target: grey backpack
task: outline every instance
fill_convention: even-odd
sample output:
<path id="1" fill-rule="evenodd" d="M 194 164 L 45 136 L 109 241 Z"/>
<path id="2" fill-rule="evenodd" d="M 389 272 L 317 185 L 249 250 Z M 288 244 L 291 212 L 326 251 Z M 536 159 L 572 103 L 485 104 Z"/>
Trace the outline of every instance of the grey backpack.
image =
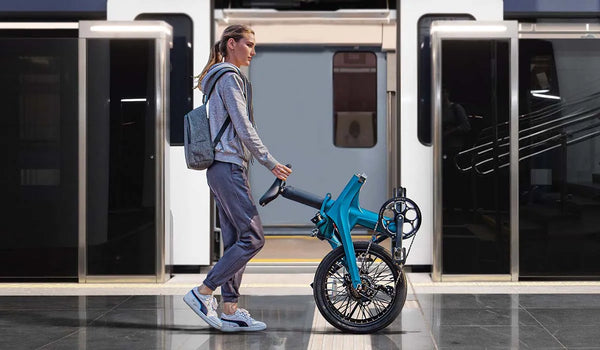
<path id="1" fill-rule="evenodd" d="M 214 161 L 214 150 L 231 120 L 229 115 L 213 141 L 211 137 L 207 107 L 207 103 L 219 79 L 228 72 L 234 72 L 240 75 L 240 72 L 232 67 L 225 67 L 216 74 L 219 74 L 215 80 L 212 86 L 208 87 L 208 92 L 203 99 L 203 104 L 199 107 L 191 111 L 184 116 L 184 150 L 187 168 L 197 170 L 204 170 L 211 166 Z"/>

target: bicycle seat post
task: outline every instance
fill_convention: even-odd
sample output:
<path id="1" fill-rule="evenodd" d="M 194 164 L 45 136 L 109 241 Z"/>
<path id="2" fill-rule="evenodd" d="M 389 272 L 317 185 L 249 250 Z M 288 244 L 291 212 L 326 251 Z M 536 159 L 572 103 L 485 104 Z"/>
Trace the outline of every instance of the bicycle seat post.
<path id="1" fill-rule="evenodd" d="M 403 239 L 402 228 L 404 221 L 404 216 L 400 213 L 395 214 L 396 233 L 394 239 L 392 239 L 392 245 L 391 249 L 393 258 L 395 262 L 399 264 L 400 266 L 403 265 L 404 261 L 403 247 L 402 243 Z"/>

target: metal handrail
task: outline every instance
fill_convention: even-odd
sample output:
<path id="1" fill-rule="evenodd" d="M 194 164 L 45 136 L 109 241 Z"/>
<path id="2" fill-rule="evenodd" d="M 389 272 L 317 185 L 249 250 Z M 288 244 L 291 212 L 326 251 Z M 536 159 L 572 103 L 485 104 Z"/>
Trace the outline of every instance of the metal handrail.
<path id="1" fill-rule="evenodd" d="M 575 135 L 600 127 L 600 123 L 596 123 L 568 132 L 560 130 L 564 128 L 582 124 L 600 117 L 600 105 L 586 108 L 581 107 L 562 117 L 550 119 L 555 115 L 572 107 L 576 107 L 593 100 L 597 101 L 600 97 L 600 92 L 565 103 L 555 104 L 523 116 L 519 122 L 538 122 L 534 126 L 520 130 L 519 143 L 532 139 L 532 143 L 524 146 L 519 147 L 519 161 L 524 160 L 559 147 L 572 145 L 600 135 L 600 131 L 593 131 L 585 135 L 572 139 Z M 472 170 L 481 175 L 486 175 L 498 169 L 506 167 L 510 164 L 508 160 L 503 160 L 511 154 L 507 151 L 498 154 L 499 150 L 506 148 L 510 145 L 510 135 L 503 135 L 494 140 L 488 140 L 492 135 L 481 137 L 481 135 L 495 129 L 497 133 L 507 133 L 509 130 L 497 130 L 508 125 L 508 121 L 482 130 L 479 137 L 480 141 L 474 147 L 458 152 L 454 159 L 455 166 L 462 171 Z M 490 169 L 481 169 L 483 165 L 489 164 L 495 162 L 494 167 Z M 542 149 L 537 148 L 550 144 L 551 145 Z"/>

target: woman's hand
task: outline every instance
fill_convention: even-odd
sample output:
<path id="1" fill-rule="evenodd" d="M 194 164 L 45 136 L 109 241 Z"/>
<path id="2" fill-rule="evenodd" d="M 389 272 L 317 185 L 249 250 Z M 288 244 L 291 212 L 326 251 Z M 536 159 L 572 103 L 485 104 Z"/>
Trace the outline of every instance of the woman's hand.
<path id="1" fill-rule="evenodd" d="M 271 171 L 276 177 L 284 181 L 286 181 L 287 177 L 292 173 L 292 170 L 286 166 L 281 164 L 277 164 Z"/>

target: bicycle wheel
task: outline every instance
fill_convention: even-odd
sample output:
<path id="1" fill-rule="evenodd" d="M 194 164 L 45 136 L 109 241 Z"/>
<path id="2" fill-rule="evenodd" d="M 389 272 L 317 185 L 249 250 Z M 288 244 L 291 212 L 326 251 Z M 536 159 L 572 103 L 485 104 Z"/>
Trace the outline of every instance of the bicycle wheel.
<path id="1" fill-rule="evenodd" d="M 406 300 L 407 288 L 407 283 L 405 275 L 384 248 L 374 243 L 369 246 L 369 242 L 355 242 L 354 247 L 362 285 L 357 289 L 353 288 L 350 276 L 344 265 L 345 256 L 343 247 L 338 247 L 327 254 L 317 269 L 313 285 L 313 294 L 319 311 L 328 322 L 337 328 L 345 332 L 356 333 L 372 333 L 387 327 L 400 313 Z"/>

